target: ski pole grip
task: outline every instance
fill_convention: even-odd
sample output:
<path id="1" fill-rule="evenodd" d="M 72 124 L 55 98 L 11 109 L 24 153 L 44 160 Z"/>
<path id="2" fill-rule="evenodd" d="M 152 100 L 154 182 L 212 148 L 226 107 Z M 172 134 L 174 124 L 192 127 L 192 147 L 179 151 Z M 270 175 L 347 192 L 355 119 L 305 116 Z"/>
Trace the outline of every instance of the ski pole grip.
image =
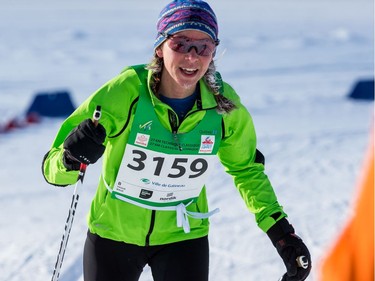
<path id="1" fill-rule="evenodd" d="M 99 105 L 98 104 L 93 114 L 93 116 L 92 121 L 95 127 L 99 124 L 99 120 L 101 116 L 101 106 Z M 81 163 L 79 172 L 78 179 L 79 180 L 83 183 L 83 181 L 85 174 L 87 166 L 87 164 Z"/>
<path id="2" fill-rule="evenodd" d="M 98 124 L 101 117 L 101 106 L 99 105 L 98 104 L 94 112 L 93 116 L 93 120 L 92 120 L 95 126 L 95 128 Z"/>
<path id="3" fill-rule="evenodd" d="M 298 257 L 297 257 L 296 261 L 298 266 L 304 269 L 307 269 L 309 264 L 308 259 L 304 256 L 300 256 Z"/>

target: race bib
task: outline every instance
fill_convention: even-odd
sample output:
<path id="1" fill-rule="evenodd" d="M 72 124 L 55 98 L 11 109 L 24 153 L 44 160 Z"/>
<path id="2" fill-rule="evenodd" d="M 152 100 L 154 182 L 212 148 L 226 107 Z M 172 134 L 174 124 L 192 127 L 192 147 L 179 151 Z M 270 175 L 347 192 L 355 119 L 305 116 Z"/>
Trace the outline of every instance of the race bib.
<path id="1" fill-rule="evenodd" d="M 125 151 L 122 164 L 119 171 L 112 194 L 119 194 L 138 202 L 148 205 L 157 207 L 162 206 L 171 206 L 197 198 L 199 195 L 212 165 L 213 155 L 200 155 L 168 154 L 149 150 L 139 146 L 128 144 Z"/>

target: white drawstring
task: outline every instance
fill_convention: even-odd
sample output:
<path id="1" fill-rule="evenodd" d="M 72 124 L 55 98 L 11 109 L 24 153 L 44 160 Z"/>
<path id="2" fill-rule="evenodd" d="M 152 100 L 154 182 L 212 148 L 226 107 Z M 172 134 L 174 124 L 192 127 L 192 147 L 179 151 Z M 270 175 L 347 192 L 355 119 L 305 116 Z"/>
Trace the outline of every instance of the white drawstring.
<path id="1" fill-rule="evenodd" d="M 214 209 L 214 210 L 207 213 L 191 212 L 186 209 L 193 201 L 193 200 L 186 204 L 181 203 L 176 206 L 171 206 L 159 207 L 151 206 L 134 201 L 124 196 L 115 193 L 115 197 L 125 202 L 144 208 L 152 210 L 165 211 L 176 211 L 177 227 L 182 227 L 185 233 L 189 233 L 190 231 L 189 217 L 196 219 L 203 219 L 208 218 L 213 215 L 219 212 L 221 210 L 218 208 Z M 103 180 L 104 184 L 109 192 L 112 193 L 112 190 L 106 182 L 103 175 L 101 175 Z"/>
<path id="2" fill-rule="evenodd" d="M 204 219 L 209 217 L 219 212 L 220 210 L 221 209 L 217 208 L 212 211 L 207 213 L 192 212 L 187 210 L 186 207 L 192 203 L 194 201 L 192 201 L 185 205 L 182 203 L 176 206 L 177 223 L 177 227 L 183 227 L 183 229 L 185 233 L 189 233 L 190 231 L 190 226 L 188 217 L 189 217 L 196 219 Z"/>
<path id="3" fill-rule="evenodd" d="M 188 216 L 186 208 L 191 202 L 185 206 L 184 204 L 180 203 L 180 204 L 176 206 L 177 225 L 177 227 L 183 227 L 183 229 L 185 233 L 189 233 L 190 231 L 190 226 L 188 218 Z"/>

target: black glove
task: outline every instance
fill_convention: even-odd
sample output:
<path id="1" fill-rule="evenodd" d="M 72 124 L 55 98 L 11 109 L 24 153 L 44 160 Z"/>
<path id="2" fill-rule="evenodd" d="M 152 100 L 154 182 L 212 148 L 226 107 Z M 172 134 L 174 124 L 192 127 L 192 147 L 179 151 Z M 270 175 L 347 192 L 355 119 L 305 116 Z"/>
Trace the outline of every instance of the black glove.
<path id="1" fill-rule="evenodd" d="M 302 281 L 306 279 L 309 274 L 311 270 L 311 257 L 309 251 L 306 246 L 303 242 L 301 238 L 294 233 L 294 229 L 285 218 L 283 218 L 270 228 L 267 232 L 267 234 L 276 248 L 284 263 L 286 267 L 287 271 L 282 278 L 281 281 Z"/>
<path id="2" fill-rule="evenodd" d="M 64 152 L 63 159 L 64 166 L 69 170 L 79 170 L 80 166 L 80 163 L 88 164 L 92 164 L 96 162 L 102 155 L 104 153 L 105 147 L 102 143 L 104 142 L 106 135 L 105 128 L 99 123 L 96 127 L 90 119 L 86 119 L 86 120 L 80 123 L 67 137 L 64 142 L 63 146 L 65 150 Z"/>

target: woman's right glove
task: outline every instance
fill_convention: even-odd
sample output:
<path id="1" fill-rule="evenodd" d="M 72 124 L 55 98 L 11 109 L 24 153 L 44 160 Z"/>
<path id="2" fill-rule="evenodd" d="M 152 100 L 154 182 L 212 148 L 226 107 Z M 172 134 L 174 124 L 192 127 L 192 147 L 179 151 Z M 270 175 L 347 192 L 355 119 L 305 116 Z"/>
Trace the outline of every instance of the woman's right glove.
<path id="1" fill-rule="evenodd" d="M 65 150 L 63 156 L 63 163 L 67 170 L 80 170 L 80 163 L 89 164 L 93 164 L 103 155 L 105 148 L 103 144 L 106 136 L 106 132 L 104 127 L 99 123 L 96 127 L 90 119 L 86 119 L 86 120 L 80 123 L 67 137 L 64 142 L 63 146 Z"/>

